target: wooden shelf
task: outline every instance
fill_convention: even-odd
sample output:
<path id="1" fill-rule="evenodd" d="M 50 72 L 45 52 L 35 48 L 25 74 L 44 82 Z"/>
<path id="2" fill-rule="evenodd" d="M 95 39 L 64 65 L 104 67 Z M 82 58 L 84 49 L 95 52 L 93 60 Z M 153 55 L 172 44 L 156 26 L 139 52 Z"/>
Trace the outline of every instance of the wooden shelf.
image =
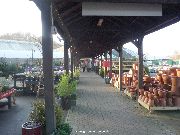
<path id="1" fill-rule="evenodd" d="M 151 107 L 147 104 L 138 99 L 138 103 L 142 106 L 147 109 L 151 112 L 152 111 L 156 111 L 169 110 L 180 110 L 180 107 L 170 107 L 168 106 L 164 107 L 160 106 L 154 107 L 156 106 L 152 107 Z"/>

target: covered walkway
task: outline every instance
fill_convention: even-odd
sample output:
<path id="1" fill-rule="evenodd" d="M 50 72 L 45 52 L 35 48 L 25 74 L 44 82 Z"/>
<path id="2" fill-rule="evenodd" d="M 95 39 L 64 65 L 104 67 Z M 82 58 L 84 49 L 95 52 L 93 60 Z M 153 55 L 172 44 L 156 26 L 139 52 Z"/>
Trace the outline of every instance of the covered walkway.
<path id="1" fill-rule="evenodd" d="M 77 93 L 78 97 L 77 101 L 77 105 L 68 112 L 67 118 L 67 122 L 69 122 L 73 129 L 72 135 L 90 134 L 115 135 L 174 135 L 179 134 L 171 127 L 165 123 L 167 122 L 162 122 L 159 117 L 154 117 L 155 115 L 151 115 L 143 108 L 139 106 L 137 102 L 131 100 L 121 94 L 114 88 L 104 83 L 104 80 L 93 72 L 89 73 L 90 72 L 81 73 L 80 80 L 78 87 L 78 91 Z"/>

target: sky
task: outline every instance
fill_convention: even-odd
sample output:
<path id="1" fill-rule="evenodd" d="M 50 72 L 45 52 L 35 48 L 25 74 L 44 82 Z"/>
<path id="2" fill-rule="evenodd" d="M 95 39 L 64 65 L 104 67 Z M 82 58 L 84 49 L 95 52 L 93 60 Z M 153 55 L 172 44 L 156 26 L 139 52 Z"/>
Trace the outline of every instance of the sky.
<path id="1" fill-rule="evenodd" d="M 41 15 L 40 11 L 32 1 L 26 0 L 0 0 L 0 19 L 1 17 L 0 26 L 0 35 L 7 33 L 24 32 L 22 33 L 29 32 L 37 36 L 41 36 Z M 143 42 L 143 47 L 144 53 L 148 56 L 152 56 L 149 58 L 166 58 L 171 55 L 172 55 L 176 52 L 180 52 L 180 37 L 179 39 L 180 31 L 180 22 L 177 23 L 172 25 L 168 27 L 158 31 L 145 36 Z M 131 43 L 129 43 L 123 46 L 127 48 L 137 52 L 137 48 Z M 57 41 L 57 38 L 53 39 Z"/>

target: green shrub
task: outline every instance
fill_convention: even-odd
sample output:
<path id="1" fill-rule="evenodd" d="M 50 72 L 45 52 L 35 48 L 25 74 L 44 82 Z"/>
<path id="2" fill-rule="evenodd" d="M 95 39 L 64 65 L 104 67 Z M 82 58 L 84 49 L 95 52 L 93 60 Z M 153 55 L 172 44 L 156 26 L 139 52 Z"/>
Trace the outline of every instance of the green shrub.
<path id="1" fill-rule="evenodd" d="M 45 127 L 46 126 L 45 111 L 45 102 L 41 100 L 37 100 L 33 102 L 32 106 L 32 110 L 29 116 L 29 120 L 32 121 L 40 123 Z M 57 126 L 60 126 L 62 121 L 62 109 L 57 105 L 55 105 L 55 109 L 56 123 Z"/>
<path id="2" fill-rule="evenodd" d="M 104 69 L 102 67 L 99 72 L 99 75 L 104 78 Z"/>
<path id="3" fill-rule="evenodd" d="M 55 89 L 55 90 L 57 94 L 58 95 L 62 97 L 66 97 L 71 95 L 72 93 L 76 91 L 77 82 L 74 80 L 70 80 L 70 79 L 69 75 L 65 74 L 64 74 L 61 79 L 59 83 L 58 84 L 58 85 Z"/>
<path id="4" fill-rule="evenodd" d="M 57 130 L 52 134 L 50 135 L 70 135 L 72 131 L 72 129 L 68 123 L 63 123 L 65 124 L 61 124 L 58 128 L 57 126 Z"/>
<path id="5" fill-rule="evenodd" d="M 74 78 L 77 78 L 78 79 L 80 75 L 80 70 L 75 70 L 74 74 Z"/>
<path id="6" fill-rule="evenodd" d="M 57 93 L 59 96 L 65 97 L 69 96 L 71 93 L 69 82 L 70 79 L 68 74 L 64 74 L 61 79 L 59 83 L 58 82 Z"/>

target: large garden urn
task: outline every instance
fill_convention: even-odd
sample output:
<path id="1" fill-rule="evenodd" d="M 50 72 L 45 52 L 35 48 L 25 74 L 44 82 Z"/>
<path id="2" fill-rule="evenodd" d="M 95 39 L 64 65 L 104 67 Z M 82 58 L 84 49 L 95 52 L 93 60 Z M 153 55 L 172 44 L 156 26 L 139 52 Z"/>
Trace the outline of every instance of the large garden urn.
<path id="1" fill-rule="evenodd" d="M 174 76 L 171 77 L 172 82 L 172 86 L 171 91 L 175 93 L 174 94 L 177 96 L 180 96 L 180 77 Z"/>

